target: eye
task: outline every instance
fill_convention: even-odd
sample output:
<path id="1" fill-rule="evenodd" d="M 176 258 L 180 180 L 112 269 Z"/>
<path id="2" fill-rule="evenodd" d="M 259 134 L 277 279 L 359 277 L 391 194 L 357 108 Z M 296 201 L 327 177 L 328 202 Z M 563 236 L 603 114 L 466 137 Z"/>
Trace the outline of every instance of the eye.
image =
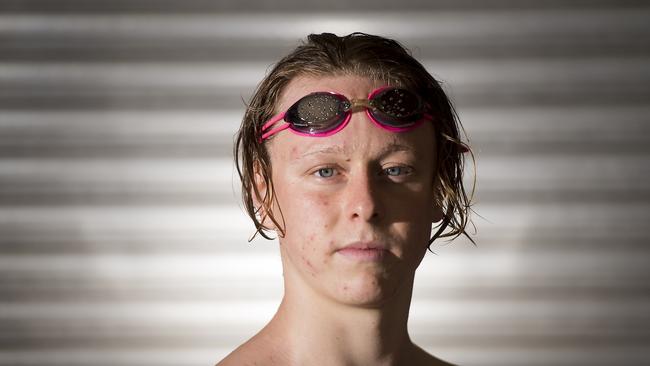
<path id="1" fill-rule="evenodd" d="M 389 176 L 397 176 L 407 174 L 410 172 L 409 168 L 402 166 L 391 166 L 393 167 L 386 168 L 384 169 L 384 173 Z"/>
<path id="2" fill-rule="evenodd" d="M 315 173 L 318 177 L 324 178 L 328 178 L 334 176 L 335 174 L 335 170 L 334 168 L 326 167 L 327 168 L 322 168 L 318 169 Z"/>

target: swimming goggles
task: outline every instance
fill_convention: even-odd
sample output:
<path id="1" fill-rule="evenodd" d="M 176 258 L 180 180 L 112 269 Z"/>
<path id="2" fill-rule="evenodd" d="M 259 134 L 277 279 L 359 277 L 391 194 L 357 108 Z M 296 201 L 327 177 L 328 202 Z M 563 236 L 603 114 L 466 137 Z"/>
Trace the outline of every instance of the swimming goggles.
<path id="1" fill-rule="evenodd" d="M 380 127 L 393 132 L 401 132 L 413 129 L 426 120 L 432 120 L 431 116 L 424 112 L 424 104 L 418 95 L 406 89 L 394 87 L 382 87 L 371 92 L 366 99 L 354 99 L 350 100 L 341 94 L 333 92 L 314 92 L 303 97 L 291 106 L 288 110 L 273 117 L 263 125 L 260 142 L 287 128 L 299 135 L 318 137 L 323 137 L 335 134 L 346 126 L 350 119 L 353 111 L 360 107 L 365 108 L 369 119 Z M 282 119 L 285 123 L 275 128 L 271 128 Z"/>

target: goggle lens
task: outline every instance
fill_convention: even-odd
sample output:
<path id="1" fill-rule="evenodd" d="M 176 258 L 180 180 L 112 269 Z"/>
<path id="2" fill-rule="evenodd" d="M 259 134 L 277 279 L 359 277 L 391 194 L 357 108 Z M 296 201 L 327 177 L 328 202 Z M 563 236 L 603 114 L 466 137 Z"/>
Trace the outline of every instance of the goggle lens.
<path id="1" fill-rule="evenodd" d="M 345 119 L 345 115 L 350 106 L 348 101 L 341 96 L 334 94 L 322 92 L 316 92 L 308 95 L 302 98 L 291 107 L 285 115 L 285 121 L 292 123 L 292 129 L 300 132 L 312 134 L 322 132 L 327 132 L 337 127 L 338 124 Z"/>
<path id="2" fill-rule="evenodd" d="M 419 121 L 422 117 L 422 105 L 419 97 L 407 90 L 394 88 L 382 90 L 372 97 L 370 102 L 373 107 L 370 111 L 373 116 L 382 124 L 394 127 L 401 128 L 409 126 Z"/>

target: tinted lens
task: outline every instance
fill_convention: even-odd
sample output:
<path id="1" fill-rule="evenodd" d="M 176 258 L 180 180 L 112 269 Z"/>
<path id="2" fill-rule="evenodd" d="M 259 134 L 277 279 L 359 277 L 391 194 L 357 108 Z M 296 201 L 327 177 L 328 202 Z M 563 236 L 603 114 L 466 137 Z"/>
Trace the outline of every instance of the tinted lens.
<path id="1" fill-rule="evenodd" d="M 374 117 L 383 124 L 395 127 L 406 127 L 419 121 L 422 117 L 422 104 L 420 98 L 415 94 L 405 89 L 393 88 L 380 91 L 372 99 L 372 107 L 371 112 Z"/>
<path id="2" fill-rule="evenodd" d="M 346 108 L 349 108 L 349 103 L 344 97 L 334 94 L 323 92 L 318 92 L 307 95 L 290 107 L 285 116 L 285 120 L 292 124 L 291 128 L 297 131 L 311 134 L 318 133 L 327 132 L 337 127 L 345 118 Z"/>

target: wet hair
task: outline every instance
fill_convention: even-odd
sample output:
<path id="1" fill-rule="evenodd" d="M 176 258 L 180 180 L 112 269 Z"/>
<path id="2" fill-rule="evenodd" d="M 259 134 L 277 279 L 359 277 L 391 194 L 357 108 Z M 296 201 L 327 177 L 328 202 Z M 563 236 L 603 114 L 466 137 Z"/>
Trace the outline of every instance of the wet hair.
<path id="1" fill-rule="evenodd" d="M 340 37 L 330 33 L 310 34 L 305 41 L 277 63 L 258 86 L 248 105 L 240 128 L 235 137 L 234 152 L 235 162 L 242 186 L 242 197 L 245 208 L 255 225 L 257 233 L 268 239 L 270 229 L 263 224 L 267 219 L 272 221 L 280 236 L 284 236 L 284 227 L 272 211 L 274 196 L 272 177 L 272 167 L 266 142 L 260 142 L 261 130 L 264 123 L 278 112 L 276 108 L 282 92 L 292 79 L 301 76 L 321 77 L 325 76 L 352 75 L 384 82 L 389 85 L 404 87 L 418 94 L 425 102 L 435 122 L 436 158 L 433 168 L 436 203 L 443 209 L 444 217 L 434 228 L 435 232 L 430 240 L 429 245 L 439 237 L 456 237 L 463 234 L 472 241 L 466 230 L 471 209 L 471 195 L 467 194 L 463 181 L 463 176 L 466 152 L 473 158 L 470 148 L 461 138 L 461 133 L 466 136 L 452 104 L 437 80 L 397 41 L 374 35 L 355 33 Z M 263 195 L 259 190 L 256 180 L 267 187 Z"/>

